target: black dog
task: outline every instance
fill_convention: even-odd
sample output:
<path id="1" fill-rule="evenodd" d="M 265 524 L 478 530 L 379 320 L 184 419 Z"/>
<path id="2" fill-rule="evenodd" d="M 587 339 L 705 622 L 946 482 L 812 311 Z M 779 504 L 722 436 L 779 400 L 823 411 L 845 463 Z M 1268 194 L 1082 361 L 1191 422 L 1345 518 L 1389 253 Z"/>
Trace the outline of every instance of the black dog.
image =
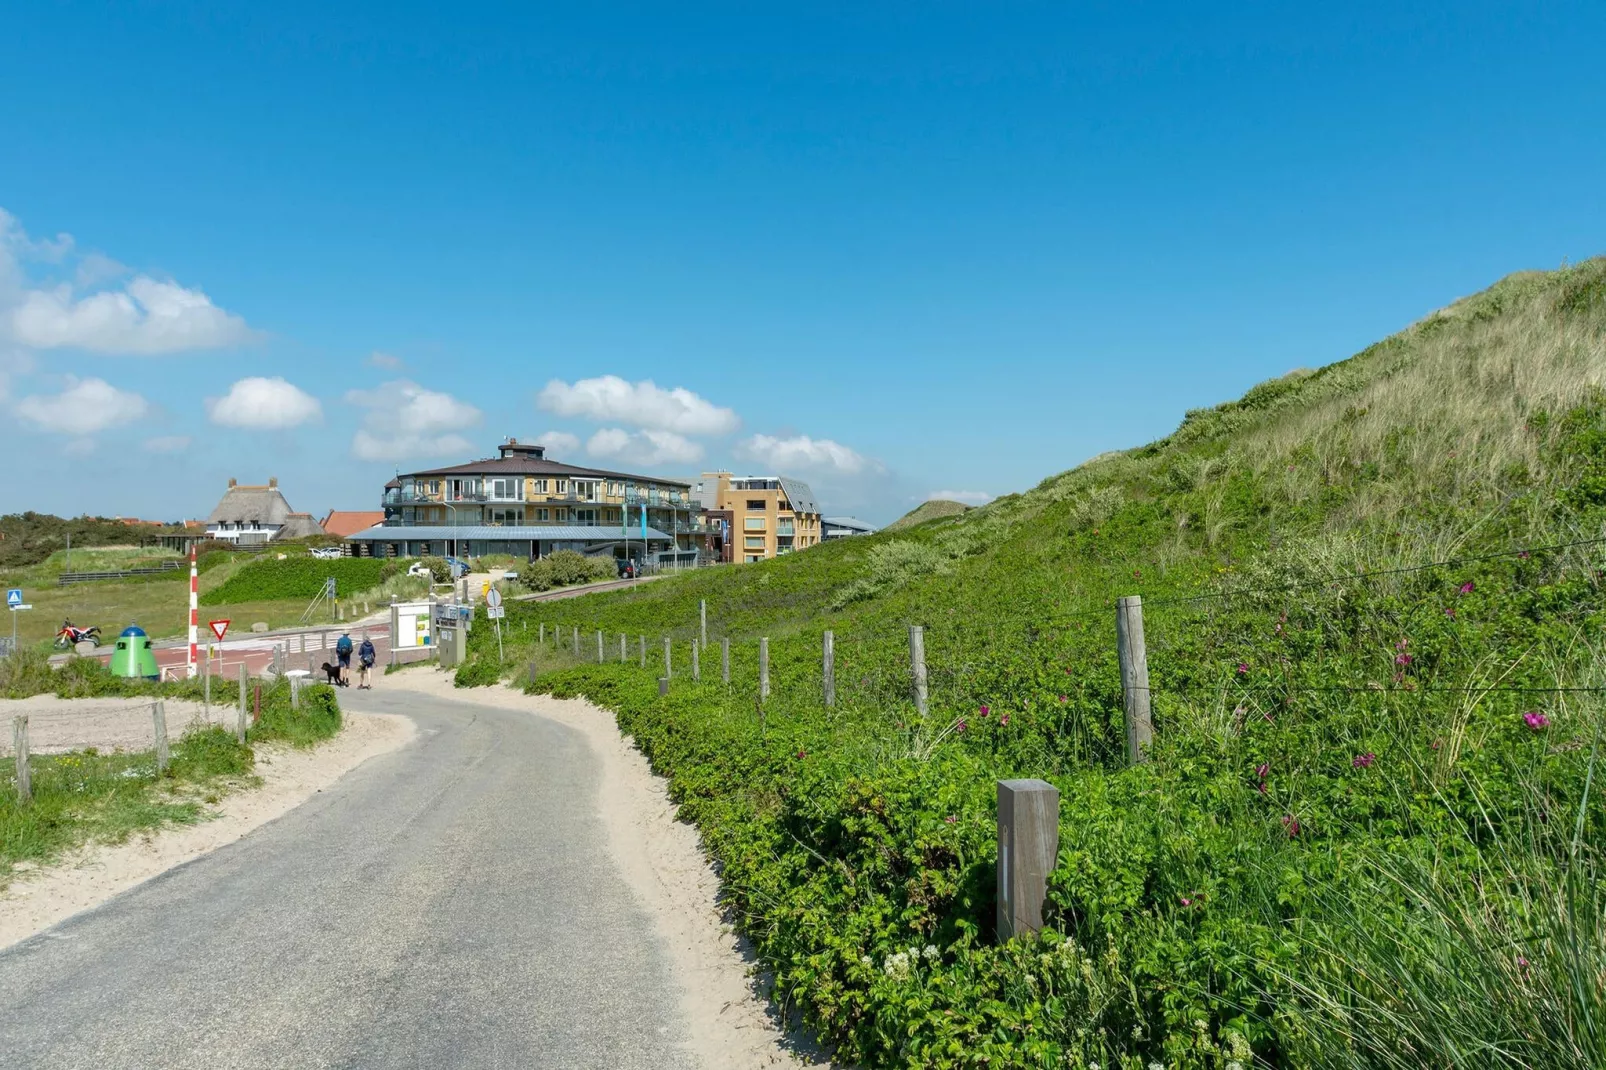
<path id="1" fill-rule="evenodd" d="M 340 671 L 338 667 L 332 666 L 329 662 L 325 662 L 321 665 L 321 669 L 326 675 L 327 679 L 327 683 L 333 686 L 346 686 L 346 682 L 340 678 Z"/>

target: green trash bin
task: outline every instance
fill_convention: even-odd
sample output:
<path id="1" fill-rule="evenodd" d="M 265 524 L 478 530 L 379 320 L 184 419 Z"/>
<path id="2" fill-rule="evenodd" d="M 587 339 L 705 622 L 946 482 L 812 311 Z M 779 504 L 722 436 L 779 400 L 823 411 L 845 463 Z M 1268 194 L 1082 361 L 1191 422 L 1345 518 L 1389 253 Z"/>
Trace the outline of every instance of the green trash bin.
<path id="1" fill-rule="evenodd" d="M 159 670 L 150 639 L 142 629 L 135 625 L 131 625 L 118 636 L 109 666 L 113 676 L 159 680 Z"/>

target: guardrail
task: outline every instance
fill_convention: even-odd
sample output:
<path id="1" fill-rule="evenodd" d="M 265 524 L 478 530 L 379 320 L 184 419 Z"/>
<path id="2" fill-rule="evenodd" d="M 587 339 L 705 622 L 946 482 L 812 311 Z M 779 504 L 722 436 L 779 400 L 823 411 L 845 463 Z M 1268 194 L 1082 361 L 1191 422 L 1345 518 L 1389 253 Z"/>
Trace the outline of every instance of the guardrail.
<path id="1" fill-rule="evenodd" d="M 179 569 L 181 562 L 173 561 L 161 566 L 117 571 L 64 573 L 58 578 L 58 586 L 66 586 L 79 583 L 118 579 L 146 575 L 159 575 Z"/>

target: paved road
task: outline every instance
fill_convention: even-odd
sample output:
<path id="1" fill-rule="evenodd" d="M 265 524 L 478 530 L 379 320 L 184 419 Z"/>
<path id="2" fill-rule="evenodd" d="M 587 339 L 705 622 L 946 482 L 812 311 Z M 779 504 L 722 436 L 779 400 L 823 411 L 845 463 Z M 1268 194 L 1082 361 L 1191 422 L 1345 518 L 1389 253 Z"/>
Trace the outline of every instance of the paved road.
<path id="1" fill-rule="evenodd" d="M 0 1067 L 340 1067 L 527 1067 L 677 1070 L 688 1067 L 664 954 L 606 855 L 603 829 L 592 815 L 599 768 L 578 734 L 528 715 L 381 690 L 350 695 L 348 705 L 407 713 L 421 726 L 418 742 L 364 765 L 296 810 L 235 843 L 168 873 L 0 954 Z"/>

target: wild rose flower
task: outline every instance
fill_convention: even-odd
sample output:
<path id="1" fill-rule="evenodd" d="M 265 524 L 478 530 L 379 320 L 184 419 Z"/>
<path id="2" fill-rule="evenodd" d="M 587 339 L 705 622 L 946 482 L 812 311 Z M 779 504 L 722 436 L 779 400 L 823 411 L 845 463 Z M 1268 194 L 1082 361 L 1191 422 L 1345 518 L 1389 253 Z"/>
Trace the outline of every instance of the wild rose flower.
<path id="1" fill-rule="evenodd" d="M 1295 837 L 1299 834 L 1301 826 L 1297 818 L 1292 815 L 1285 815 L 1282 819 L 1282 823 L 1287 833 L 1290 838 Z"/>
<path id="2" fill-rule="evenodd" d="M 1475 588 L 1475 585 L 1473 581 L 1468 581 L 1459 586 L 1459 594 L 1464 596 L 1473 592 Z"/>
<path id="3" fill-rule="evenodd" d="M 1376 760 L 1375 754 L 1371 752 L 1367 752 L 1356 756 L 1352 759 L 1352 767 L 1362 769 L 1370 767 Z"/>
<path id="4" fill-rule="evenodd" d="M 984 718 L 990 715 L 990 707 L 985 705 L 984 705 L 979 708 L 979 716 Z"/>
<path id="5" fill-rule="evenodd" d="M 1523 713 L 1523 720 L 1532 731 L 1537 732 L 1541 731 L 1547 727 L 1550 722 L 1547 716 L 1537 710 L 1533 710 Z"/>
<path id="6" fill-rule="evenodd" d="M 1182 895 L 1179 899 L 1181 905 L 1185 907 L 1192 905 L 1192 900 L 1188 897 Z"/>
<path id="7" fill-rule="evenodd" d="M 1010 720 L 1009 715 L 1006 713 L 1000 716 L 999 722 L 1000 726 L 1007 726 Z"/>

